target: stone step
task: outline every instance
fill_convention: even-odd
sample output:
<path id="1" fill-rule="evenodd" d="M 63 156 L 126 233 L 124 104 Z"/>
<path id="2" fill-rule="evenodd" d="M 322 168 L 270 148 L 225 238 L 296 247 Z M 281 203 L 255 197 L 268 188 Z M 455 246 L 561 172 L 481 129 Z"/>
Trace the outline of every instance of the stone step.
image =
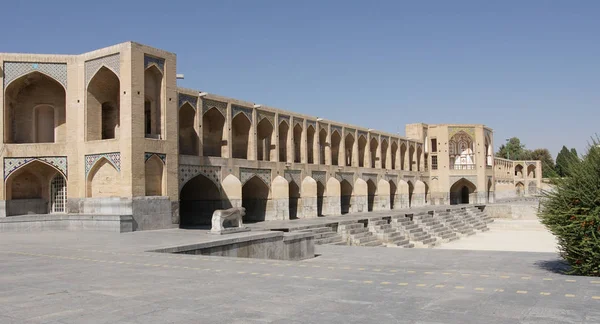
<path id="1" fill-rule="evenodd" d="M 338 227 L 338 231 L 342 231 L 346 230 L 359 228 L 363 228 L 365 226 L 361 223 L 350 223 L 352 224 L 348 224 L 340 225 Z"/>
<path id="2" fill-rule="evenodd" d="M 389 243 L 398 246 L 403 246 L 412 245 L 409 247 L 414 247 L 414 244 L 411 243 L 410 240 L 404 237 L 403 238 L 392 241 Z"/>
<path id="3" fill-rule="evenodd" d="M 344 243 L 344 245 L 346 245 L 345 242 L 346 243 L 341 236 L 337 235 L 338 236 L 334 236 L 326 238 L 316 239 L 314 240 L 314 244 L 320 245 L 327 244 L 331 244 Z"/>
<path id="4" fill-rule="evenodd" d="M 353 235 L 361 233 L 368 232 L 368 229 L 364 227 L 359 227 L 361 228 L 355 228 L 343 231 L 342 230 L 342 234 Z"/>
<path id="5" fill-rule="evenodd" d="M 367 237 L 357 238 L 353 238 L 352 241 L 353 245 L 364 245 L 365 243 L 374 242 L 378 242 L 376 243 L 380 244 L 382 243 L 374 236 L 365 236 Z"/>
<path id="6" fill-rule="evenodd" d="M 326 238 L 334 236 L 338 236 L 340 234 L 333 232 L 321 232 L 323 233 L 314 234 L 314 239 Z"/>
<path id="7" fill-rule="evenodd" d="M 371 242 L 361 243 L 360 246 L 367 247 L 379 247 L 383 246 L 381 242 L 377 241 L 373 241 Z"/>
<path id="8" fill-rule="evenodd" d="M 333 232 L 332 228 L 328 227 L 317 227 L 315 228 L 309 228 L 310 231 L 316 234 L 318 233 L 329 232 Z"/>
<path id="9" fill-rule="evenodd" d="M 381 225 L 385 225 L 389 223 L 385 220 L 378 220 L 372 221 L 374 220 L 369 220 L 368 222 L 368 226 Z"/>

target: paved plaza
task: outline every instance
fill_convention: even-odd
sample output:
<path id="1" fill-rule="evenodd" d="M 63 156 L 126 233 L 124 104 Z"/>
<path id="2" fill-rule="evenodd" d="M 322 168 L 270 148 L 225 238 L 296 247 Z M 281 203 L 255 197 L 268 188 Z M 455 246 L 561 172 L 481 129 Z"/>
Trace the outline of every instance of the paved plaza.
<path id="1" fill-rule="evenodd" d="M 300 262 L 164 254 L 144 251 L 194 242 L 199 231 L 177 229 L 123 234 L 83 232 L 1 233 L 0 242 L 0 323 L 596 323 L 600 322 L 600 278 L 566 276 L 558 272 L 563 267 L 555 253 L 542 253 L 335 246 L 317 246 L 318 257 Z"/>

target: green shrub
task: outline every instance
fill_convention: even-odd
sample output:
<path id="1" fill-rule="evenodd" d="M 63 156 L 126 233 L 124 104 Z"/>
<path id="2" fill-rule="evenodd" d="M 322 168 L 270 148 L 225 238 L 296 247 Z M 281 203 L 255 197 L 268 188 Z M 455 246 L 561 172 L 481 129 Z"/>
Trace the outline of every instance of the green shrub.
<path id="1" fill-rule="evenodd" d="M 554 190 L 543 192 L 539 216 L 543 224 L 557 237 L 560 254 L 571 266 L 570 274 L 594 276 L 600 276 L 600 148 L 598 140 L 594 140 L 582 162 L 572 165 L 570 177 L 554 179 Z"/>

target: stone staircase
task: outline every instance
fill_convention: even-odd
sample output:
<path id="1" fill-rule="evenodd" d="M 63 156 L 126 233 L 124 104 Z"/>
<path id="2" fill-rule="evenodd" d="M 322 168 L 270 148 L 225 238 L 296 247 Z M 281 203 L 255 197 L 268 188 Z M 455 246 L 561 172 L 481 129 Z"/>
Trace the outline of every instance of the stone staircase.
<path id="1" fill-rule="evenodd" d="M 340 222 L 338 226 L 338 232 L 342 237 L 345 242 L 347 242 L 347 245 L 360 246 L 382 246 L 381 242 L 377 238 L 374 234 L 370 232 L 368 228 L 361 223 L 351 222 L 344 223 Z"/>
<path id="2" fill-rule="evenodd" d="M 413 243 L 415 247 L 424 247 L 431 248 L 440 244 L 435 237 L 433 237 L 417 224 L 412 221 L 411 218 L 404 216 L 406 215 L 400 214 L 402 215 L 395 215 L 391 217 L 391 223 L 392 227 L 405 236 Z"/>
<path id="3" fill-rule="evenodd" d="M 368 219 L 368 230 L 376 236 L 378 240 L 388 245 L 396 246 L 406 248 L 413 248 L 414 244 L 409 241 L 405 236 L 390 224 L 389 224 L 387 220 L 380 218 Z"/>
<path id="4" fill-rule="evenodd" d="M 316 227 L 299 230 L 299 231 L 304 232 L 310 232 L 314 234 L 314 245 L 322 245 L 326 244 L 335 245 L 346 245 L 346 242 L 344 241 L 342 236 L 335 231 L 330 227 L 323 226 L 325 227 Z"/>
<path id="5" fill-rule="evenodd" d="M 457 209 L 452 211 L 452 214 L 456 217 L 460 218 L 461 219 L 475 230 L 482 232 L 489 231 L 489 229 L 486 224 L 482 219 L 477 216 L 472 215 L 468 213 L 466 209 Z"/>
<path id="6" fill-rule="evenodd" d="M 421 212 L 413 215 L 413 222 L 414 222 L 420 225 L 431 235 L 440 239 L 440 241 L 445 243 L 453 241 L 460 239 L 455 232 L 444 224 L 442 221 L 434 217 L 433 215 L 426 212 Z"/>
<path id="7" fill-rule="evenodd" d="M 483 211 L 477 207 L 467 207 L 466 210 L 468 213 L 472 215 L 480 218 L 484 223 L 488 224 L 494 222 L 494 220 L 487 212 Z"/>
<path id="8" fill-rule="evenodd" d="M 449 210 L 444 211 L 440 211 L 435 213 L 436 217 L 460 237 L 470 236 L 476 234 L 472 227 L 468 224 L 462 219 Z"/>

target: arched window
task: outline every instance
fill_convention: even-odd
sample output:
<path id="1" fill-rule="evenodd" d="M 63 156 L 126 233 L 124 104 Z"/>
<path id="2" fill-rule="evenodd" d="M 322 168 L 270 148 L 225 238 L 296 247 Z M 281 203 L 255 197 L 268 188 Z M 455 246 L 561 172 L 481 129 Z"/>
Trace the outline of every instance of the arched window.
<path id="1" fill-rule="evenodd" d="M 475 158 L 473 144 L 473 140 L 468 134 L 463 131 L 461 131 L 452 136 L 448 144 L 449 148 L 450 169 L 461 170 L 466 170 L 475 169 Z"/>

